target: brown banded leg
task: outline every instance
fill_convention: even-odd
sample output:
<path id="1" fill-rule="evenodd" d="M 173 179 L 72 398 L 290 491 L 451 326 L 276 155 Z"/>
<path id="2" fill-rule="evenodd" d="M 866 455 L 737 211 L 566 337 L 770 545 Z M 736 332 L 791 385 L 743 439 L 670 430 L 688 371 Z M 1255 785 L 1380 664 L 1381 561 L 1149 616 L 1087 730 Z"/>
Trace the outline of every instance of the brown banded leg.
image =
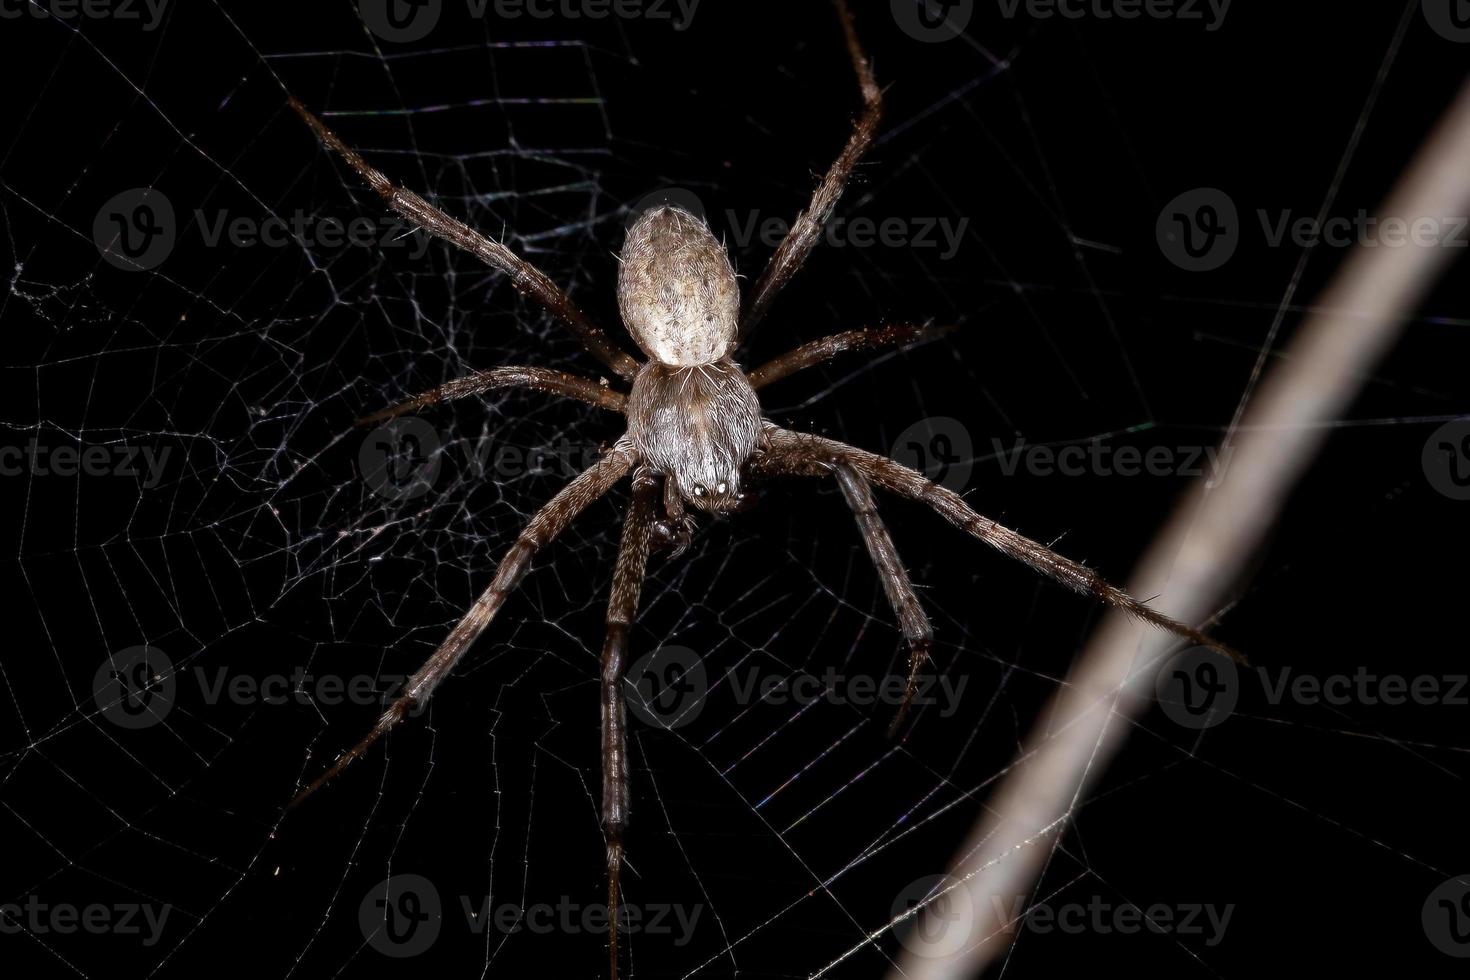
<path id="1" fill-rule="evenodd" d="M 824 362 L 844 352 L 892 347 L 904 347 L 930 341 L 951 332 L 952 326 L 935 327 L 928 325 L 888 325 L 876 328 L 867 328 L 831 335 L 802 345 L 752 370 L 747 377 L 754 388 L 759 389 L 800 371 Z"/>
<path id="2" fill-rule="evenodd" d="M 739 335 L 743 339 L 763 319 L 780 290 L 798 271 L 819 240 L 823 226 L 831 216 L 856 165 L 871 143 L 882 116 L 882 94 L 876 82 L 868 59 L 858 38 L 850 11 L 845 0 L 835 0 L 849 52 L 861 91 L 864 107 L 843 150 L 819 184 L 807 209 L 799 213 L 788 233 L 776 250 L 750 295 L 750 301 L 742 318 Z"/>
<path id="3" fill-rule="evenodd" d="M 631 446 L 624 440 L 560 491 L 534 515 L 500 563 L 491 583 L 431 657 L 408 679 L 403 692 L 384 713 L 367 735 L 292 799 L 291 808 L 299 804 L 362 755 L 414 707 L 424 704 L 472 643 L 485 630 L 503 604 L 507 595 L 520 581 L 537 551 L 558 536 L 588 505 L 602 496 L 628 472 L 633 463 Z"/>
<path id="4" fill-rule="evenodd" d="M 804 476 L 832 475 L 854 515 L 889 602 L 895 613 L 910 651 L 908 679 L 903 699 L 889 729 L 890 736 L 896 733 L 911 706 L 916 690 L 919 672 L 928 660 L 932 644 L 932 628 L 899 557 L 886 526 L 877 512 L 876 503 L 868 483 L 854 468 L 843 462 L 800 465 L 788 454 L 777 452 L 761 465 L 767 475 Z"/>
<path id="5" fill-rule="evenodd" d="M 770 427 L 768 458 L 761 466 L 773 472 L 787 471 L 816 475 L 832 465 L 847 464 L 870 483 L 895 494 L 924 503 L 947 521 L 1011 558 L 1021 561 L 1037 572 L 1080 593 L 1244 663 L 1245 657 L 1199 630 L 1179 622 L 1155 610 L 1105 580 L 1094 571 L 972 510 L 958 494 L 928 480 L 921 474 L 890 459 L 831 439 Z"/>
<path id="6" fill-rule="evenodd" d="M 603 793 L 602 812 L 606 832 L 609 923 L 609 964 L 611 980 L 616 980 L 618 959 L 617 938 L 623 840 L 630 816 L 630 779 L 626 746 L 626 720 L 624 678 L 628 667 L 629 637 L 645 574 L 659 491 L 657 477 L 642 467 L 634 475 L 632 499 L 627 514 L 611 589 L 601 667 L 601 694 Z"/>
<path id="7" fill-rule="evenodd" d="M 451 381 L 392 406 L 358 419 L 357 425 L 369 424 L 436 405 L 443 402 L 503 388 L 520 387 L 571 398 L 611 411 L 623 412 L 626 400 L 624 394 L 591 380 L 557 370 L 533 367 L 501 367 L 478 372 Z"/>
<path id="8" fill-rule="evenodd" d="M 296 99 L 291 97 L 288 104 L 308 125 L 323 144 L 336 153 L 363 178 L 368 185 L 385 200 L 389 207 L 416 226 L 475 255 L 488 265 L 507 274 L 518 292 L 533 298 L 554 316 L 568 324 L 577 335 L 586 349 L 624 379 L 631 380 L 638 367 L 637 361 L 624 351 L 574 303 L 566 293 L 535 266 L 515 254 L 503 244 L 487 238 L 430 204 L 414 192 L 395 186 L 384 174 L 367 164 L 365 160 Z"/>
<path id="9" fill-rule="evenodd" d="M 875 500 L 867 480 L 849 464 L 840 462 L 834 465 L 833 472 L 845 500 L 853 512 L 888 599 L 898 619 L 909 648 L 909 673 L 903 699 L 889 729 L 890 736 L 896 733 L 912 704 L 920 671 L 929 658 L 932 642 L 931 624 L 920 603 L 887 529 L 877 511 Z"/>

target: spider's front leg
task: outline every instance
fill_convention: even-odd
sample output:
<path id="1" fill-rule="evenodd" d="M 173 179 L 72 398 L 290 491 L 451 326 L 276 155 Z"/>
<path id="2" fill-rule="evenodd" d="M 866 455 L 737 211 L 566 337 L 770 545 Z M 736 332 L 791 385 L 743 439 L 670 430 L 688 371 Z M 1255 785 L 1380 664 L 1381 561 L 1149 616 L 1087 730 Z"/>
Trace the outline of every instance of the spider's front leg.
<path id="1" fill-rule="evenodd" d="M 796 274 L 821 238 L 822 229 L 831 216 L 855 168 L 873 140 L 882 117 L 883 99 L 869 60 L 858 38 L 847 0 L 834 0 L 863 101 L 863 108 L 844 147 L 817 187 L 807 208 L 799 213 L 750 293 L 739 331 L 742 340 L 763 319 L 777 294 Z"/>
<path id="2" fill-rule="evenodd" d="M 322 144 L 338 155 L 397 213 L 417 227 L 474 255 L 491 267 L 506 274 L 517 291 L 535 300 L 552 315 L 572 328 L 585 349 L 625 380 L 632 380 L 639 364 L 580 309 L 570 297 L 543 272 L 500 242 L 490 239 L 432 205 L 418 194 L 397 186 L 385 175 L 368 164 L 363 158 L 293 96 L 288 99 L 289 107 L 300 116 Z"/>
<path id="3" fill-rule="evenodd" d="M 579 513 L 610 490 L 633 466 L 635 454 L 625 438 L 536 512 L 499 564 L 492 581 L 430 658 L 410 677 L 403 692 L 362 739 L 296 795 L 287 808 L 295 808 L 357 759 L 362 757 L 376 741 L 403 720 L 411 709 L 424 704 L 497 614 L 512 589 L 519 583 L 539 549 L 557 537 Z"/>
<path id="4" fill-rule="evenodd" d="M 658 495 L 658 479 L 644 466 L 634 473 L 632 497 L 624 527 L 610 594 L 601 667 L 602 751 L 603 779 L 603 818 L 606 830 L 609 924 L 609 967 L 612 980 L 617 978 L 617 938 L 623 841 L 630 814 L 629 771 L 626 746 L 626 721 L 624 677 L 628 667 L 629 635 L 645 575 Z"/>
<path id="5" fill-rule="evenodd" d="M 624 411 L 626 395 L 598 382 L 553 369 L 514 366 L 489 369 L 456 379 L 401 402 L 358 419 L 355 424 L 364 425 L 375 423 L 434 406 L 447 401 L 472 396 L 488 391 L 517 387 L 540 391 L 576 399 L 592 406 L 620 413 Z"/>

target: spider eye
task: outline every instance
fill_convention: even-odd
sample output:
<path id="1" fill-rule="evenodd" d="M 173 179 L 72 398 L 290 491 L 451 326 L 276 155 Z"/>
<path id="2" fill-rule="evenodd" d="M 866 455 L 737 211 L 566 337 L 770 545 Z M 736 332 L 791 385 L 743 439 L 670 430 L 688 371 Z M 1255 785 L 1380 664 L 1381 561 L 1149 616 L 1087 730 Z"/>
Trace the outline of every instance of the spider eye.
<path id="1" fill-rule="evenodd" d="M 716 488 L 716 493 L 722 495 L 726 494 L 728 491 L 728 485 L 724 482 L 720 482 Z"/>
<path id="2" fill-rule="evenodd" d="M 703 498 L 708 492 L 705 486 L 701 484 L 696 484 L 692 489 L 693 496 L 697 498 Z"/>

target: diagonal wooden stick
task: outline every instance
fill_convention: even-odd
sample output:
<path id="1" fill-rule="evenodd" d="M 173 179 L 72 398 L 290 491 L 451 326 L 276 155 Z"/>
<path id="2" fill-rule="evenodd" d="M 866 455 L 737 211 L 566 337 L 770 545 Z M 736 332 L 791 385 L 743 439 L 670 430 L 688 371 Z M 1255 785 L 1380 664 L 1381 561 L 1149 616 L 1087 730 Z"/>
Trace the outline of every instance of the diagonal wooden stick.
<path id="1" fill-rule="evenodd" d="M 1224 478 L 1212 489 L 1196 482 L 1146 554 L 1128 588 L 1133 595 L 1158 595 L 1157 609 L 1188 624 L 1210 618 L 1258 547 L 1328 430 L 1318 423 L 1340 417 L 1379 356 L 1386 351 L 1453 254 L 1445 245 L 1401 245 L 1355 249 L 1284 358 L 1263 383 L 1231 432 L 1241 433 Z M 1009 946 L 1006 915 L 1018 896 L 1029 896 L 1085 788 L 1118 751 L 1131 719 L 1147 709 L 1154 676 L 1172 639 L 1115 613 L 1108 616 L 1041 717 L 1024 750 L 956 858 L 951 871 L 959 906 L 973 912 L 968 919 L 947 921 L 927 910 L 890 978 L 898 980 L 967 980 L 978 975 Z M 1466 86 L 1380 212 L 1407 220 L 1463 215 L 1470 206 L 1470 88 Z"/>

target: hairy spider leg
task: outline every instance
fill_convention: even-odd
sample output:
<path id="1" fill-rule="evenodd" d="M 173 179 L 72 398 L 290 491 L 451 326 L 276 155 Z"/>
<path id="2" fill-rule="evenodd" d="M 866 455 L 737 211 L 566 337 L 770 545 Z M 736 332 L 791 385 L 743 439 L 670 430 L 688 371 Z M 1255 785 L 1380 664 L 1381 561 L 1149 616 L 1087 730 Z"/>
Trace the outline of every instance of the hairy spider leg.
<path id="1" fill-rule="evenodd" d="M 311 129 L 322 143 L 341 157 L 396 212 L 418 227 L 471 253 L 489 265 L 507 274 L 518 291 L 533 298 L 553 315 L 570 326 L 585 348 L 625 380 L 631 380 L 639 363 L 619 346 L 573 302 L 571 298 L 544 273 L 501 243 L 491 240 L 430 204 L 414 192 L 395 186 L 384 174 L 367 164 L 365 160 L 293 96 L 287 102 Z"/>
<path id="2" fill-rule="evenodd" d="M 777 294 L 796 275 L 819 240 L 822 228 L 831 216 L 858 162 L 871 144 L 881 120 L 883 109 L 882 93 L 875 79 L 870 62 L 861 44 L 846 0 L 834 0 L 863 100 L 863 108 L 843 149 L 817 187 L 808 207 L 798 214 L 786 236 L 778 246 L 752 291 L 737 336 L 743 340 L 764 318 Z"/>
<path id="3" fill-rule="evenodd" d="M 399 723 L 412 708 L 424 704 L 480 634 L 486 629 L 503 604 L 507 595 L 521 580 L 538 549 L 555 539 L 587 506 L 604 495 L 633 467 L 632 448 L 621 442 L 561 490 L 533 516 L 499 564 L 492 581 L 431 657 L 410 677 L 403 692 L 384 713 L 366 736 L 296 795 L 287 808 L 295 808 L 362 755 L 383 735 Z"/>

